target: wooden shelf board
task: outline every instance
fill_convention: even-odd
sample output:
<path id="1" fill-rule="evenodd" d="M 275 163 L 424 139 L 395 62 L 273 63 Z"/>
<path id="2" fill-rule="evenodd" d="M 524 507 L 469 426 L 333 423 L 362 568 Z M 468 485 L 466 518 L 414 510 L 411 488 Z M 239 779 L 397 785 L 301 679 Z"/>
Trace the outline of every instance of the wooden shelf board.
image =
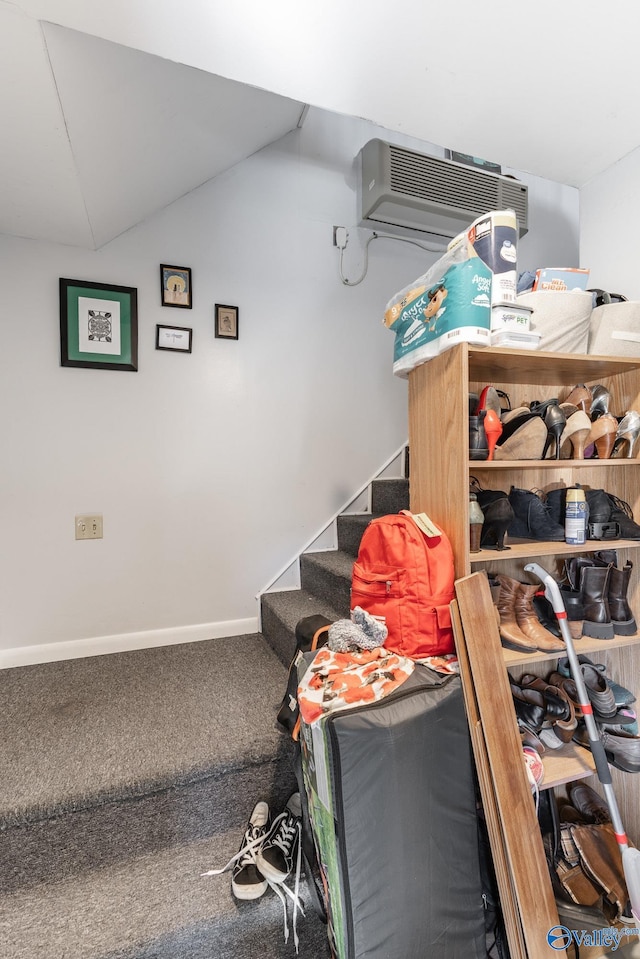
<path id="1" fill-rule="evenodd" d="M 546 789 L 593 775 L 595 771 L 595 763 L 590 750 L 573 743 L 568 743 L 558 749 L 547 749 L 542 758 L 544 767 L 544 777 L 541 788 Z"/>
<path id="2" fill-rule="evenodd" d="M 611 650 L 640 644 L 640 635 L 636 633 L 632 636 L 617 636 L 612 640 L 602 640 L 586 637 L 574 641 L 574 647 L 577 655 L 587 655 L 596 653 L 605 653 Z M 508 668 L 515 666 L 525 666 L 533 663 L 553 660 L 563 656 L 563 653 L 546 653 L 539 651 L 531 653 L 526 653 L 503 648 L 503 656 L 505 664 Z"/>
<path id="3" fill-rule="evenodd" d="M 554 470 L 568 468 L 572 470 L 583 468 L 602 468 L 614 466 L 639 466 L 640 459 L 630 458 L 601 459 L 563 459 L 557 460 L 553 459 L 537 460 L 469 460 L 469 471 L 472 475 L 479 470 L 500 470 L 531 469 Z"/>
<path id="4" fill-rule="evenodd" d="M 575 545 L 562 542 L 536 541 L 522 539 L 506 538 L 508 549 L 500 550 L 490 550 L 486 549 L 470 554 L 470 562 L 473 569 L 479 564 L 489 563 L 494 564 L 503 561 L 550 555 L 572 555 L 593 552 L 603 549 L 627 549 L 640 547 L 640 540 L 613 539 L 607 540 L 588 540 L 584 545 Z"/>
<path id="5" fill-rule="evenodd" d="M 488 383 L 509 384 L 527 382 L 554 386 L 560 383 L 596 382 L 606 377 L 640 369 L 640 359 L 593 355 L 569 354 L 540 351 L 528 351 L 503 348 L 479 348 L 469 347 L 470 380 L 483 380 Z"/>

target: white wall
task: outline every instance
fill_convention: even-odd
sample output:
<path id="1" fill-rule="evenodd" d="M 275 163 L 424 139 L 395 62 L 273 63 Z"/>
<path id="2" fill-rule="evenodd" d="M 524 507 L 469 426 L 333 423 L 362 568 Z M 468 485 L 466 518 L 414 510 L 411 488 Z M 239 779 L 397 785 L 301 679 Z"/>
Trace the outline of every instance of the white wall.
<path id="1" fill-rule="evenodd" d="M 640 223 L 640 149 L 637 149 L 599 176 L 590 181 L 580 192 L 580 247 L 582 264 L 591 269 L 590 286 L 625 295 L 629 300 L 640 300 L 640 273 L 638 269 L 638 227 Z"/>
<path id="2" fill-rule="evenodd" d="M 256 629 L 256 594 L 407 438 L 406 383 L 391 374 L 393 337 L 380 322 L 387 300 L 437 258 L 405 244 L 382 240 L 371 244 L 369 274 L 357 288 L 340 284 L 332 225 L 357 226 L 355 158 L 361 145 L 374 135 L 415 146 L 366 122 L 311 110 L 304 126 L 95 252 L 0 237 L 2 353 L 2 548 L 0 552 L 0 663 L 5 665 L 246 632 Z M 139 373 L 68 369 L 59 366 L 58 277 L 108 282 L 139 288 Z M 532 231 L 521 241 L 519 267 L 528 269 L 546 259 L 573 265 L 577 255 L 577 190 L 529 177 Z M 159 306 L 159 263 L 191 265 L 194 279 L 194 310 L 172 310 Z M 193 326 L 193 355 L 166 353 L 154 349 L 156 323 Z M 237 342 L 213 338 L 213 303 L 238 304 L 240 337 Z M 73 517 L 80 512 L 104 513 L 104 540 L 75 542 Z M 345 262 L 348 275 L 360 270 L 357 229 Z"/>

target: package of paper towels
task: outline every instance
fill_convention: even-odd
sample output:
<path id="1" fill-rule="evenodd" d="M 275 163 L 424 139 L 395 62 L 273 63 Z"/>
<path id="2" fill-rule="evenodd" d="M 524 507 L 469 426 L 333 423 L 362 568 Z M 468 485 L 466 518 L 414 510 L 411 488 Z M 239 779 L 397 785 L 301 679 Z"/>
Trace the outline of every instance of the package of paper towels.
<path id="1" fill-rule="evenodd" d="M 399 292 L 389 303 L 385 312 L 384 323 L 395 335 L 393 373 L 405 378 L 411 370 L 459 342 L 466 342 L 487 346 L 490 342 L 491 308 L 491 271 L 478 256 L 458 262 L 452 262 L 457 255 L 446 254 L 422 277 L 409 287 Z"/>

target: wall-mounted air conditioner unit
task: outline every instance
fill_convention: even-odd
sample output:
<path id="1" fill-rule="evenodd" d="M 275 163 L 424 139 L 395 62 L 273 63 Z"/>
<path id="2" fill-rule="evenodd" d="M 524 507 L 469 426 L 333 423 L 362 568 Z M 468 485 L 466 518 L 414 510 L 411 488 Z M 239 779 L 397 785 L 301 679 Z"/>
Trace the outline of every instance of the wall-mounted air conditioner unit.
<path id="1" fill-rule="evenodd" d="M 446 237 L 454 237 L 479 216 L 494 210 L 513 209 L 517 217 L 520 237 L 528 231 L 528 186 L 515 179 L 449 160 L 420 153 L 373 138 L 361 150 L 361 191 L 362 219 L 414 229 Z"/>

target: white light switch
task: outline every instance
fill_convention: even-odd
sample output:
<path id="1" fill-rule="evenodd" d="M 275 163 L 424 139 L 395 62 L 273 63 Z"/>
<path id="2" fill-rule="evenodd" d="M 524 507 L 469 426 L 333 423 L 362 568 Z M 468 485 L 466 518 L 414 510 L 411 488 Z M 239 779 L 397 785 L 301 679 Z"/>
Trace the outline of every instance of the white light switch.
<path id="1" fill-rule="evenodd" d="M 76 515 L 75 520 L 75 538 L 78 540 L 103 538 L 103 519 L 102 514 L 93 514 L 89 515 Z"/>

